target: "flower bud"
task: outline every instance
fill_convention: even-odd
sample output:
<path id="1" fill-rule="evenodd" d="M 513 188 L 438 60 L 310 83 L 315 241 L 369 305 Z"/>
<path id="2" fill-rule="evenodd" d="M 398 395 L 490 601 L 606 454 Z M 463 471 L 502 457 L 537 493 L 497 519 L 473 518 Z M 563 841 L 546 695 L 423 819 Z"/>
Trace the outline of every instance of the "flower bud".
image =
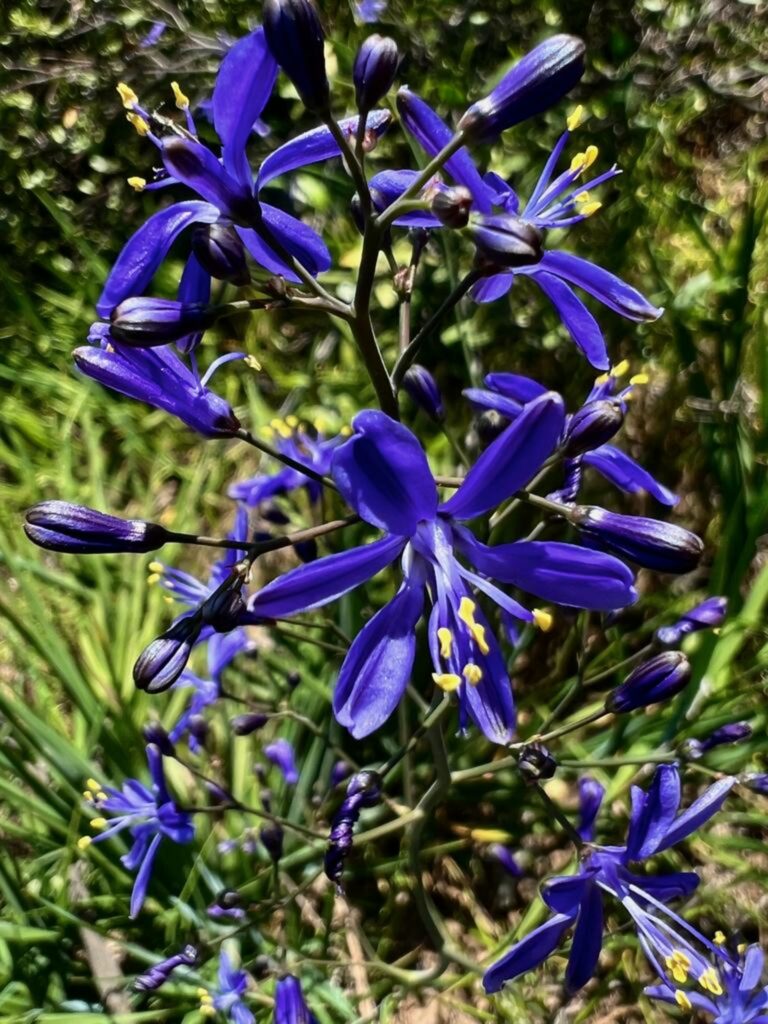
<path id="1" fill-rule="evenodd" d="M 564 453 L 569 457 L 573 457 L 596 448 L 609 441 L 621 427 L 624 418 L 620 403 L 608 400 L 598 400 L 586 404 L 571 417 L 566 427 L 565 436 Z"/>
<path id="2" fill-rule="evenodd" d="M 145 724 L 142 730 L 143 737 L 147 744 L 153 744 L 158 747 L 161 752 L 164 756 L 172 757 L 176 756 L 175 748 L 167 732 L 159 722 L 154 721 Z"/>
<path id="3" fill-rule="evenodd" d="M 699 537 L 679 526 L 648 518 L 623 515 L 592 506 L 574 506 L 568 517 L 589 542 L 609 552 L 629 559 L 641 566 L 661 572 L 686 573 L 696 568 L 703 552 L 703 543 Z"/>
<path id="4" fill-rule="evenodd" d="M 269 715 L 262 713 L 251 713 L 237 716 L 231 719 L 229 724 L 235 735 L 242 736 L 249 735 L 263 727 L 269 720 Z"/>
<path id="5" fill-rule="evenodd" d="M 441 395 L 434 377 L 426 368 L 418 364 L 413 364 L 406 372 L 403 378 L 402 386 L 414 402 L 433 419 L 438 422 L 442 421 L 445 415 Z"/>
<path id="6" fill-rule="evenodd" d="M 227 281 L 239 286 L 249 284 L 250 278 L 244 248 L 239 236 L 232 226 L 219 221 L 209 225 L 199 225 L 192 234 L 192 249 L 200 265 L 214 278 Z"/>
<path id="7" fill-rule="evenodd" d="M 324 35 L 317 11 L 311 0 L 265 0 L 262 21 L 269 49 L 295 87 L 307 109 L 322 112 L 328 111 L 330 102 L 330 90 L 325 66 L 324 49 Z"/>
<path id="8" fill-rule="evenodd" d="M 262 827 L 259 832 L 259 836 L 263 844 L 273 861 L 276 863 L 282 858 L 284 841 L 284 831 L 278 824 L 270 824 Z"/>
<path id="9" fill-rule="evenodd" d="M 186 304 L 175 300 L 144 297 L 131 297 L 124 301 L 112 311 L 109 330 L 112 337 L 117 342 L 134 347 L 144 348 L 162 345 L 175 341 L 191 333 L 202 332 L 215 322 L 215 307 L 196 303 Z"/>
<path id="10" fill-rule="evenodd" d="M 299 779 L 299 773 L 295 759 L 294 748 L 288 740 L 280 738 L 264 747 L 263 753 L 274 765 L 278 767 L 288 785 L 295 785 Z"/>
<path id="11" fill-rule="evenodd" d="M 200 607 L 199 612 L 203 623 L 210 626 L 218 632 L 225 633 L 230 632 L 238 625 L 245 610 L 245 603 L 243 599 L 240 586 L 238 584 L 220 592 L 214 592 Z"/>
<path id="12" fill-rule="evenodd" d="M 356 56 L 353 68 L 353 80 L 355 85 L 356 103 L 359 110 L 364 113 L 370 110 L 390 89 L 394 81 L 399 62 L 399 55 L 396 43 L 393 39 L 374 33 L 363 42 Z"/>
<path id="13" fill-rule="evenodd" d="M 547 109 L 561 99 L 583 77 L 585 46 L 580 38 L 560 33 L 541 43 L 515 64 L 488 96 L 470 106 L 459 122 L 458 127 L 471 141 L 490 141 L 502 131 Z"/>
<path id="14" fill-rule="evenodd" d="M 531 743 L 524 748 L 518 761 L 518 766 L 524 781 L 529 784 L 534 784 L 553 777 L 557 769 L 557 761 L 548 749 L 540 743 Z"/>
<path id="15" fill-rule="evenodd" d="M 721 745 L 738 743 L 749 738 L 752 734 L 752 727 L 746 722 L 731 723 L 714 730 L 709 736 L 701 740 L 695 739 L 686 740 L 681 746 L 681 750 L 686 757 L 693 760 L 697 760 L 710 750 Z"/>
<path id="16" fill-rule="evenodd" d="M 134 982 L 134 988 L 139 991 L 155 991 L 168 981 L 175 968 L 182 965 L 192 966 L 197 962 L 198 954 L 197 949 L 191 945 L 186 945 L 182 951 L 151 967 L 143 974 L 137 976 Z"/>
<path id="17" fill-rule="evenodd" d="M 675 646 L 679 644 L 685 635 L 708 628 L 715 628 L 721 625 L 727 613 L 727 597 L 715 596 L 707 599 L 684 614 L 676 623 L 671 626 L 662 627 L 656 631 L 656 639 L 665 646 Z"/>
<path id="18" fill-rule="evenodd" d="M 172 536 L 160 525 L 140 520 L 125 520 L 90 508 L 59 500 L 41 502 L 29 508 L 25 514 L 24 530 L 28 538 L 37 545 L 48 550 L 84 554 L 125 553 L 141 553 L 160 549 Z"/>
<path id="19" fill-rule="evenodd" d="M 192 738 L 200 745 L 204 746 L 210 731 L 210 727 L 208 722 L 204 716 L 200 714 L 194 714 L 189 717 L 187 721 L 187 730 Z"/>
<path id="20" fill-rule="evenodd" d="M 577 832 L 585 842 L 593 842 L 595 830 L 595 823 L 606 789 L 595 779 L 586 775 L 579 780 L 579 822 L 577 828 Z"/>
<path id="21" fill-rule="evenodd" d="M 188 615 L 174 623 L 165 633 L 151 642 L 140 655 L 133 668 L 133 679 L 137 688 L 151 694 L 159 693 L 170 688 L 183 672 L 202 627 L 199 615 Z"/>
<path id="22" fill-rule="evenodd" d="M 291 670 L 286 677 L 286 683 L 289 689 L 292 690 L 296 689 L 301 682 L 301 674 L 295 670 Z"/>
<path id="23" fill-rule="evenodd" d="M 331 770 L 329 785 L 332 790 L 343 781 L 348 778 L 352 771 L 352 769 L 348 762 L 340 760 L 335 762 Z"/>
<path id="24" fill-rule="evenodd" d="M 680 652 L 666 652 L 652 658 L 635 668 L 621 685 L 609 695 L 605 703 L 606 710 L 618 713 L 624 713 L 671 698 L 685 688 L 691 677 L 691 667 L 685 655 Z"/>
<path id="25" fill-rule="evenodd" d="M 754 792 L 759 794 L 768 796 L 768 774 L 762 773 L 749 773 L 740 778 L 741 782 Z"/>
<path id="26" fill-rule="evenodd" d="M 345 798 L 332 820 L 327 849 L 324 860 L 325 875 L 339 887 L 345 860 L 352 846 L 355 825 L 358 821 L 363 808 L 375 805 L 381 797 L 381 777 L 374 771 L 364 770 L 353 775 L 347 786 Z"/>
<path id="27" fill-rule="evenodd" d="M 474 214 L 469 221 L 469 231 L 479 253 L 496 266 L 513 267 L 527 266 L 539 262 L 543 256 L 542 235 L 538 229 L 520 218 L 507 214 Z"/>
<path id="28" fill-rule="evenodd" d="M 472 194 L 464 187 L 457 187 L 453 188 L 440 188 L 435 190 L 431 203 L 431 211 L 444 227 L 458 229 L 466 227 L 468 223 L 473 200 Z"/>

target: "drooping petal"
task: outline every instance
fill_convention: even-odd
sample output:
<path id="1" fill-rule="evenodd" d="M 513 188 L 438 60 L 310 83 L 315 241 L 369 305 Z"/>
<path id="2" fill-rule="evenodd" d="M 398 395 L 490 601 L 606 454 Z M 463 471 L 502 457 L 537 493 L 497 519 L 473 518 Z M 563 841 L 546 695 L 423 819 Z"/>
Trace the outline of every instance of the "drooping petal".
<path id="1" fill-rule="evenodd" d="M 675 872 L 664 875 L 630 876 L 639 888 L 646 891 L 657 900 L 665 904 L 674 899 L 683 899 L 689 896 L 699 885 L 700 879 L 696 872 Z"/>
<path id="2" fill-rule="evenodd" d="M 554 449 L 562 432 L 565 416 L 562 398 L 554 392 L 548 392 L 527 406 L 520 415 L 481 455 L 469 471 L 462 485 L 441 508 L 442 512 L 457 519 L 471 519 L 496 506 L 528 483 Z"/>
<path id="3" fill-rule="evenodd" d="M 130 902 L 129 915 L 132 919 L 137 917 L 145 900 L 155 858 L 162 836 L 159 832 L 153 837 L 146 850 L 134 883 Z"/>
<path id="4" fill-rule="evenodd" d="M 681 791 L 679 769 L 673 764 L 662 764 L 657 769 L 641 803 L 635 804 L 633 799 L 633 812 L 627 840 L 627 859 L 642 859 L 649 856 L 657 850 L 676 815 L 680 802 Z"/>
<path id="5" fill-rule="evenodd" d="M 177 237 L 186 228 L 195 223 L 213 223 L 220 217 L 217 208 L 206 202 L 191 200 L 175 204 L 151 216 L 135 233 L 125 245 L 112 268 L 96 306 L 99 316 L 107 317 L 126 298 L 141 294 L 146 288 Z"/>
<path id="6" fill-rule="evenodd" d="M 270 583 L 253 597 L 248 603 L 248 621 L 255 621 L 288 616 L 327 604 L 369 579 L 396 559 L 406 544 L 402 537 L 388 536 L 364 546 L 353 548 L 298 567 Z"/>
<path id="7" fill-rule="evenodd" d="M 495 301 L 507 294 L 510 290 L 514 281 L 514 273 L 505 272 L 484 277 L 473 286 L 470 292 L 471 297 L 478 303 L 487 303 Z"/>
<path id="8" fill-rule="evenodd" d="M 395 596 L 369 620 L 355 639 L 343 663 L 334 694 L 333 705 L 336 718 L 358 739 L 369 735 L 384 723 L 399 703 L 410 678 L 415 652 L 415 626 L 423 611 L 424 593 L 422 586 L 411 586 L 406 583 Z"/>
<path id="9" fill-rule="evenodd" d="M 591 466 L 612 483 L 627 493 L 635 493 L 645 491 L 665 505 L 674 506 L 680 500 L 673 492 L 660 483 L 631 457 L 611 444 L 605 444 L 584 454 L 583 462 Z"/>
<path id="10" fill-rule="evenodd" d="M 591 365 L 600 370 L 608 370 L 610 363 L 604 337 L 598 322 L 570 287 L 553 274 L 539 271 L 529 275 L 538 285 L 555 307 L 564 325 L 577 345 Z"/>
<path id="11" fill-rule="evenodd" d="M 332 476 L 345 500 L 366 522 L 403 537 L 412 535 L 419 521 L 433 519 L 437 508 L 437 490 L 423 449 L 411 431 L 382 412 L 370 410 L 358 414 L 353 422 L 354 434 L 334 452 L 331 464 Z"/>
<path id="12" fill-rule="evenodd" d="M 279 243 L 315 276 L 327 270 L 331 264 L 330 254 L 321 237 L 311 228 L 295 217 L 266 203 L 261 203 L 261 212 L 265 225 Z M 238 232 L 243 242 L 251 255 L 258 263 L 272 273 L 279 274 L 294 282 L 300 281 L 299 277 L 279 255 L 273 251 L 268 241 L 253 229 L 239 227 Z"/>
<path id="13" fill-rule="evenodd" d="M 654 306 L 634 288 L 616 276 L 593 263 L 566 251 L 547 251 L 539 264 L 540 271 L 557 276 L 582 289 L 625 318 L 639 322 L 656 320 L 664 310 Z"/>
<path id="14" fill-rule="evenodd" d="M 258 213 L 258 205 L 252 195 L 250 183 L 243 184 L 229 173 L 211 150 L 194 138 L 171 136 L 163 140 L 160 152 L 166 170 L 176 179 L 186 185 L 204 199 L 217 207 L 221 213 L 236 223 L 248 224 Z"/>
<path id="15" fill-rule="evenodd" d="M 514 400 L 523 405 L 535 400 L 547 392 L 547 388 L 532 378 L 518 374 L 506 372 L 494 372 L 486 375 L 484 382 L 487 387 L 506 397 Z"/>
<path id="16" fill-rule="evenodd" d="M 657 846 L 654 852 L 661 852 L 672 847 L 695 831 L 711 818 L 718 811 L 732 788 L 737 782 L 736 778 L 730 777 L 718 781 L 706 790 L 704 794 L 676 819 L 661 841 Z"/>
<path id="17" fill-rule="evenodd" d="M 211 275 L 200 264 L 196 256 L 192 253 L 186 262 L 179 286 L 177 296 L 179 301 L 185 304 L 193 304 L 206 305 L 210 302 L 211 284 Z M 181 352 L 188 353 L 194 350 L 199 344 L 202 339 L 204 332 L 195 332 L 176 340 L 175 345 Z"/>
<path id="18" fill-rule="evenodd" d="M 566 985 L 569 992 L 574 992 L 583 987 L 594 973 L 602 946 L 604 925 L 602 893 L 597 885 L 593 884 L 588 886 L 580 911 L 576 928 L 574 932 L 571 951 L 566 972 Z"/>
<path id="19" fill-rule="evenodd" d="M 278 71 L 277 63 L 268 48 L 263 29 L 259 28 L 240 39 L 228 50 L 221 63 L 212 96 L 214 126 L 223 146 L 222 156 L 225 169 L 237 180 L 251 188 L 252 176 L 246 155 L 246 145 L 254 124 L 264 109 L 272 92 Z"/>
<path id="20" fill-rule="evenodd" d="M 491 967 L 483 976 L 483 985 L 487 994 L 498 992 L 505 983 L 539 966 L 555 951 L 572 922 L 572 918 L 564 915 L 555 915 L 520 941 L 500 960 Z"/>

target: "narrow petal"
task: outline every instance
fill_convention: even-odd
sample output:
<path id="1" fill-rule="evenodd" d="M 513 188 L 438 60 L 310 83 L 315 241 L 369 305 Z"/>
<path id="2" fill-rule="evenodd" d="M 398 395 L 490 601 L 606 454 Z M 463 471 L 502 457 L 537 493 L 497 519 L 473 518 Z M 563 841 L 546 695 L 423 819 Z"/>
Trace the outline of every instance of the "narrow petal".
<path id="1" fill-rule="evenodd" d="M 500 960 L 491 967 L 483 976 L 483 985 L 487 994 L 498 992 L 505 983 L 539 966 L 555 951 L 572 922 L 572 918 L 564 915 L 555 915 L 519 942 Z"/>
<path id="2" fill-rule="evenodd" d="M 631 457 L 611 444 L 605 444 L 583 455 L 583 462 L 591 466 L 612 483 L 627 493 L 634 493 L 645 491 L 665 505 L 674 506 L 679 500 L 677 495 L 660 483 Z"/>
<path id="3" fill-rule="evenodd" d="M 166 170 L 176 179 L 186 185 L 204 199 L 218 208 L 220 212 L 237 223 L 247 223 L 258 214 L 258 208 L 252 196 L 250 183 L 243 184 L 230 174 L 211 150 L 195 139 L 170 136 L 163 140 L 160 152 Z"/>
<path id="4" fill-rule="evenodd" d="M 145 899 L 157 850 L 162 838 L 162 834 L 158 834 L 153 837 L 148 847 L 136 877 L 131 895 L 129 915 L 132 919 L 138 916 Z"/>
<path id="5" fill-rule="evenodd" d="M 471 519 L 496 506 L 528 483 L 554 449 L 562 433 L 565 417 L 562 398 L 554 392 L 547 392 L 526 407 L 518 418 L 484 451 L 469 471 L 462 485 L 441 508 L 442 512 L 457 519 Z"/>
<path id="6" fill-rule="evenodd" d="M 662 765 L 657 768 L 643 802 L 642 812 L 633 819 L 627 843 L 627 854 L 630 859 L 642 859 L 656 852 L 661 842 L 667 834 L 679 807 L 681 795 L 680 773 L 676 765 Z"/>
<path id="7" fill-rule="evenodd" d="M 565 915 L 571 919 L 575 919 L 579 911 L 580 906 L 586 895 L 587 887 L 592 886 L 592 879 L 582 874 L 570 876 L 558 877 L 544 883 L 541 892 L 542 898 L 549 908 L 561 915 Z"/>
<path id="8" fill-rule="evenodd" d="M 126 298 L 143 293 L 177 237 L 186 228 L 196 223 L 214 223 L 219 217 L 219 211 L 209 203 L 194 200 L 175 204 L 151 216 L 128 241 L 119 255 L 108 277 L 96 306 L 99 316 L 106 317 Z"/>
<path id="9" fill-rule="evenodd" d="M 336 718 L 358 739 L 369 735 L 384 723 L 399 703 L 410 678 L 415 652 L 415 626 L 423 611 L 424 593 L 422 586 L 412 587 L 405 584 L 396 596 L 369 620 L 355 639 L 343 663 L 334 695 L 333 705 Z"/>
<path id="10" fill-rule="evenodd" d="M 462 392 L 474 408 L 495 410 L 508 419 L 513 420 L 517 418 L 522 410 L 521 404 L 494 391 L 476 388 L 468 388 Z"/>
<path id="11" fill-rule="evenodd" d="M 694 872 L 674 872 L 666 875 L 631 876 L 634 883 L 641 889 L 646 891 L 656 899 L 665 904 L 674 899 L 684 899 L 693 893 L 700 883 L 700 877 Z"/>
<path id="12" fill-rule="evenodd" d="M 753 944 L 746 950 L 742 975 L 739 985 L 739 990 L 743 992 L 749 992 L 755 988 L 760 982 L 763 970 L 764 962 L 764 953 L 758 945 Z"/>
<path id="13" fill-rule="evenodd" d="M 499 647 L 487 621 L 480 610 L 475 609 L 475 621 L 484 628 L 489 647 L 488 653 L 484 655 L 478 654 L 475 660 L 482 670 L 482 679 L 475 685 L 463 683 L 460 692 L 461 703 L 476 725 L 491 742 L 502 744 L 509 743 L 514 734 L 516 719 L 511 682 Z"/>
<path id="14" fill-rule="evenodd" d="M 376 210 L 381 212 L 398 199 L 415 180 L 418 176 L 418 172 L 413 170 L 385 170 L 374 175 L 369 182 L 369 186 L 373 203 Z M 398 217 L 393 223 L 398 226 L 438 228 L 443 226 L 436 216 L 430 212 L 425 210 Z"/>
<path id="15" fill-rule="evenodd" d="M 590 884 L 587 889 L 581 908 L 576 928 L 574 932 L 571 951 L 566 972 L 566 985 L 569 992 L 574 992 L 583 987 L 594 973 L 602 946 L 604 920 L 603 913 L 602 892 L 596 884 Z"/>
<path id="16" fill-rule="evenodd" d="M 354 434 L 334 452 L 331 465 L 332 476 L 345 500 L 366 521 L 390 533 L 411 536 L 420 520 L 434 519 L 437 507 L 437 490 L 423 449 L 412 432 L 383 413 L 371 410 L 358 414 L 353 422 Z"/>
<path id="17" fill-rule="evenodd" d="M 523 375 L 506 372 L 496 372 L 487 374 L 484 380 L 486 386 L 506 397 L 514 400 L 523 405 L 535 400 L 547 392 L 548 388 L 531 378 Z"/>
<path id="18" fill-rule="evenodd" d="M 540 270 L 561 278 L 582 289 L 625 318 L 639 322 L 656 320 L 664 310 L 654 306 L 635 289 L 610 272 L 580 257 L 566 251 L 549 251 L 544 256 L 539 265 Z"/>
<path id="19" fill-rule="evenodd" d="M 325 557 L 292 570 L 266 586 L 251 599 L 248 606 L 248 621 L 254 621 L 288 616 L 324 605 L 336 599 L 372 577 L 396 559 L 404 546 L 404 538 L 387 536 L 375 542 Z"/>
<path id="20" fill-rule="evenodd" d="M 315 276 L 329 268 L 331 263 L 330 253 L 319 235 L 303 222 L 279 209 L 262 202 L 261 209 L 265 224 L 279 242 Z M 297 282 L 301 280 L 281 257 L 273 251 L 268 242 L 253 229 L 238 227 L 238 233 L 249 252 L 257 263 L 272 273 L 281 275 L 290 281 Z"/>
<path id="21" fill-rule="evenodd" d="M 179 286 L 177 297 L 180 302 L 187 304 L 197 304 L 206 305 L 210 302 L 211 286 L 211 275 L 200 264 L 196 256 L 192 253 L 186 262 Z M 182 352 L 187 353 L 194 350 L 202 340 L 203 332 L 196 332 L 175 340 L 176 347 Z"/>
<path id="22" fill-rule="evenodd" d="M 472 298 L 479 303 L 487 303 L 495 301 L 507 294 L 510 290 L 514 281 L 514 274 L 507 272 L 495 274 L 483 278 L 473 286 L 470 293 Z"/>
<path id="23" fill-rule="evenodd" d="M 711 818 L 719 809 L 737 780 L 732 777 L 720 780 L 707 789 L 705 793 L 675 820 L 661 842 L 656 848 L 655 852 L 661 852 L 672 847 L 695 831 Z"/>
<path id="24" fill-rule="evenodd" d="M 570 287 L 552 273 L 536 272 L 530 275 L 554 305 L 564 325 L 577 345 L 591 365 L 600 370 L 608 370 L 610 363 L 604 337 L 598 322 Z"/>

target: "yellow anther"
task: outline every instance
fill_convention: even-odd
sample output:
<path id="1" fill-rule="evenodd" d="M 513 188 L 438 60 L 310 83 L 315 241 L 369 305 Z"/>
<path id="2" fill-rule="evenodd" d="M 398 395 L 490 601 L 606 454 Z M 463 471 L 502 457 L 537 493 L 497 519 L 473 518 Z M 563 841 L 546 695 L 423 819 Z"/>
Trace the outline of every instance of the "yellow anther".
<path id="1" fill-rule="evenodd" d="M 629 370 L 630 366 L 629 360 L 623 359 L 613 367 L 610 372 L 610 376 L 615 378 L 625 376 Z"/>
<path id="2" fill-rule="evenodd" d="M 461 679 L 457 674 L 449 673 L 433 673 L 432 678 L 436 685 L 446 692 L 453 692 L 461 685 Z"/>
<path id="3" fill-rule="evenodd" d="M 533 613 L 535 625 L 544 632 L 548 632 L 552 627 L 554 623 L 554 617 L 550 612 L 540 609 L 533 609 Z"/>
<path id="4" fill-rule="evenodd" d="M 589 168 L 597 159 L 599 152 L 598 147 L 594 145 L 591 145 L 586 148 L 584 155 L 585 159 L 583 170 Z"/>
<path id="5" fill-rule="evenodd" d="M 259 371 L 262 369 L 262 364 L 252 355 L 248 355 L 244 361 L 247 366 L 252 369 Z"/>
<path id="6" fill-rule="evenodd" d="M 467 682 L 471 685 L 475 686 L 479 684 L 483 677 L 483 671 L 477 664 L 469 663 L 463 667 L 462 673 Z"/>
<path id="7" fill-rule="evenodd" d="M 461 599 L 458 614 L 459 619 L 471 628 L 475 624 L 474 619 L 474 615 L 476 608 L 475 602 L 467 596 L 463 596 Z"/>
<path id="8" fill-rule="evenodd" d="M 130 110 L 138 103 L 138 97 L 134 90 L 124 82 L 120 82 L 116 87 L 125 109 Z"/>
<path id="9" fill-rule="evenodd" d="M 577 105 L 571 112 L 566 119 L 566 123 L 568 131 L 571 132 L 575 131 L 585 120 L 585 111 L 583 105 Z"/>
<path id="10" fill-rule="evenodd" d="M 596 378 L 594 382 L 597 387 L 606 383 L 610 380 L 610 373 L 603 373 Z"/>
<path id="11" fill-rule="evenodd" d="M 590 201 L 590 194 L 588 190 L 584 190 L 575 195 L 574 198 L 575 203 L 580 204 L 584 204 Z"/>
<path id="12" fill-rule="evenodd" d="M 646 373 L 639 373 L 631 377 L 629 382 L 631 386 L 647 385 L 650 381 L 650 376 Z"/>
<path id="13" fill-rule="evenodd" d="M 133 188 L 136 192 L 140 192 L 144 190 L 147 184 L 147 182 L 145 178 L 138 176 L 130 176 L 127 180 L 128 185 Z"/>
<path id="14" fill-rule="evenodd" d="M 202 999 L 209 995 L 208 990 L 202 987 L 198 987 L 196 990 L 196 995 L 198 999 Z"/>
<path id="15" fill-rule="evenodd" d="M 274 438 L 275 431 L 270 427 L 263 427 L 262 432 L 266 439 L 270 439 Z"/>
<path id="16" fill-rule="evenodd" d="M 190 104 L 189 98 L 182 92 L 177 81 L 171 81 L 171 87 L 177 108 L 183 110 L 188 109 Z"/>
<path id="17" fill-rule="evenodd" d="M 95 792 L 101 790 L 101 784 L 93 778 L 88 778 L 86 781 L 86 787 L 90 790 Z"/>
<path id="18" fill-rule="evenodd" d="M 680 984 L 684 984 L 688 979 L 688 974 L 691 964 L 689 957 L 683 952 L 678 950 L 674 950 L 671 955 L 666 957 L 665 961 L 667 968 L 670 972 L 674 980 Z"/>
<path id="19" fill-rule="evenodd" d="M 285 422 L 287 426 L 293 429 L 299 426 L 299 418 L 292 414 L 285 417 Z"/>
<path id="20" fill-rule="evenodd" d="M 585 217 L 589 217 L 599 210 L 603 206 L 600 201 L 590 199 L 589 192 L 585 191 L 578 194 L 574 200 L 577 213 Z"/>
<path id="21" fill-rule="evenodd" d="M 353 431 L 350 425 L 345 425 L 340 429 L 339 434 L 346 437 L 351 436 Z"/>
<path id="22" fill-rule="evenodd" d="M 451 655 L 452 650 L 453 638 L 451 631 L 446 627 L 439 627 L 437 630 L 437 635 L 440 645 L 440 656 L 444 659 L 448 659 Z"/>
<path id="23" fill-rule="evenodd" d="M 692 1010 L 692 1005 L 691 1001 L 685 992 L 681 990 L 676 990 L 675 995 L 675 1000 L 679 1007 L 687 1011 Z"/>
<path id="24" fill-rule="evenodd" d="M 726 942 L 726 936 L 721 930 L 717 930 L 715 934 L 713 940 L 715 944 L 720 945 L 724 945 Z"/>
<path id="25" fill-rule="evenodd" d="M 77 842 L 77 847 L 82 851 L 86 850 L 90 846 L 92 842 L 92 837 L 86 835 L 79 838 Z"/>
<path id="26" fill-rule="evenodd" d="M 744 955 L 747 949 L 747 943 L 740 943 L 737 947 L 737 951 L 740 956 Z"/>
<path id="27" fill-rule="evenodd" d="M 96 795 L 96 799 L 99 801 L 103 801 L 108 799 L 108 794 L 102 790 L 103 791 L 99 791 Z"/>
<path id="28" fill-rule="evenodd" d="M 158 561 L 154 560 L 148 564 L 148 570 L 152 573 L 162 574 L 165 570 L 164 564 Z"/>
<path id="29" fill-rule="evenodd" d="M 102 817 L 97 817 L 90 820 L 90 826 L 94 829 L 99 830 L 103 829 L 107 826 L 108 822 L 106 818 Z"/>
<path id="30" fill-rule="evenodd" d="M 156 585 L 162 578 L 161 574 L 157 573 L 151 573 L 147 579 L 147 585 L 150 586 Z"/>
<path id="31" fill-rule="evenodd" d="M 292 436 L 292 431 L 283 419 L 275 418 L 270 421 L 270 427 L 282 438 L 287 439 Z"/>
<path id="32" fill-rule="evenodd" d="M 202 1005 L 206 1005 L 211 1006 L 213 1003 L 213 998 L 210 993 L 206 991 L 199 997 Z"/>
<path id="33" fill-rule="evenodd" d="M 83 797 L 86 801 L 91 802 L 94 800 L 94 795 L 89 791 L 84 791 L 82 795 L 83 795 Z"/>
<path id="34" fill-rule="evenodd" d="M 499 829 L 485 828 L 476 828 L 470 830 L 469 834 L 472 839 L 478 842 L 485 843 L 508 843 L 512 838 L 508 832 Z"/>
<path id="35" fill-rule="evenodd" d="M 144 118 L 137 114 L 130 111 L 126 116 L 128 121 L 134 128 L 140 136 L 144 136 L 148 135 L 150 131 L 150 127 L 148 123 Z"/>
<path id="36" fill-rule="evenodd" d="M 707 991 L 716 996 L 723 995 L 723 990 L 719 978 L 714 968 L 710 967 L 703 973 L 699 979 L 700 985 Z"/>

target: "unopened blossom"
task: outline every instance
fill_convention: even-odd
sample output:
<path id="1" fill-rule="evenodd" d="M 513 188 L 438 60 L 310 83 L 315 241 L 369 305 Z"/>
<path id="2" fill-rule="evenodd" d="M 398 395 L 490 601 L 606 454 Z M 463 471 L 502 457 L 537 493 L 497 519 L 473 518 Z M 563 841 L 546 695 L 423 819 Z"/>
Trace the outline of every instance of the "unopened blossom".
<path id="1" fill-rule="evenodd" d="M 726 618 L 728 602 L 727 598 L 722 596 L 713 596 L 698 604 L 685 613 L 672 625 L 659 628 L 655 634 L 658 641 L 666 646 L 677 646 L 686 635 L 705 629 L 717 629 Z"/>

